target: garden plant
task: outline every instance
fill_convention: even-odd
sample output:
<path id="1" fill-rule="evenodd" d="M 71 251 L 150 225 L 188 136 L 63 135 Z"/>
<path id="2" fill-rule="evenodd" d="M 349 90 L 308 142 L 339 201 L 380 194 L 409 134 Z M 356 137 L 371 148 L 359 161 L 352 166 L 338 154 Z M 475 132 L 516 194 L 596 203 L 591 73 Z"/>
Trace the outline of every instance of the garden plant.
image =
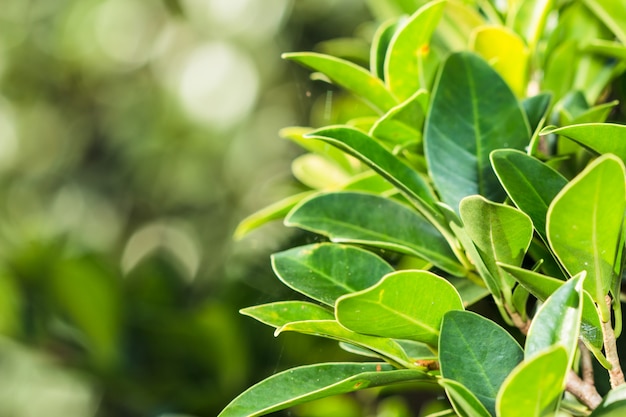
<path id="1" fill-rule="evenodd" d="M 310 189 L 278 202 L 244 220 L 237 231 L 239 237 L 273 219 L 324 237 L 322 241 L 275 253 L 270 261 L 279 280 L 310 300 L 281 301 L 245 308 L 241 312 L 275 328 L 275 334 L 298 332 L 337 340 L 342 348 L 363 357 L 361 362 L 319 363 L 277 373 L 245 391 L 223 410 L 220 417 L 258 416 L 328 396 L 400 383 L 429 382 L 445 391 L 450 407 L 430 415 L 467 417 L 616 416 L 626 413 L 626 389 L 615 340 L 622 334 L 621 285 L 625 260 L 626 162 L 626 128 L 619 101 L 619 81 L 626 67 L 626 7 L 613 0 L 450 1 L 394 2 L 405 14 L 381 23 L 372 36 L 368 68 L 341 57 L 310 52 L 284 54 L 286 58 L 313 70 L 315 79 L 328 82 L 363 101 L 368 107 L 353 107 L 348 120 L 319 128 L 287 128 L 281 133 L 308 151 L 293 162 L 293 175 Z M 487 299 L 493 309 L 471 309 Z M 603 378 L 609 389 L 598 389 Z"/>

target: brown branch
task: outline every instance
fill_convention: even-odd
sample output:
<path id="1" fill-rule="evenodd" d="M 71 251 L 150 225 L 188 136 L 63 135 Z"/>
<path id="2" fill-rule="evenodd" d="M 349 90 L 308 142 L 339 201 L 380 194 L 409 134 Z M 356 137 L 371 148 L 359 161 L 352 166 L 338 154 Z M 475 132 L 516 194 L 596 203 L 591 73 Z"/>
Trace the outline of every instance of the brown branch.
<path id="1" fill-rule="evenodd" d="M 579 341 L 579 347 L 581 355 L 581 370 L 582 378 L 583 382 L 590 385 L 594 385 L 595 382 L 594 377 L 594 373 L 592 360 L 592 356 L 588 348 L 584 344 L 581 339 Z"/>
<path id="2" fill-rule="evenodd" d="M 623 371 L 622 371 L 617 351 L 616 341 L 614 332 L 610 318 L 607 322 L 601 321 L 603 333 L 605 354 L 607 359 L 612 366 L 609 372 L 611 387 L 614 388 L 625 383 Z M 608 294 L 605 299 L 610 311 L 612 310 L 612 299 Z"/>
<path id="3" fill-rule="evenodd" d="M 602 400 L 602 398 L 597 391 L 594 385 L 584 381 L 572 370 L 570 370 L 567 375 L 566 382 L 566 390 L 572 394 L 590 409 L 592 410 L 598 407 Z"/>

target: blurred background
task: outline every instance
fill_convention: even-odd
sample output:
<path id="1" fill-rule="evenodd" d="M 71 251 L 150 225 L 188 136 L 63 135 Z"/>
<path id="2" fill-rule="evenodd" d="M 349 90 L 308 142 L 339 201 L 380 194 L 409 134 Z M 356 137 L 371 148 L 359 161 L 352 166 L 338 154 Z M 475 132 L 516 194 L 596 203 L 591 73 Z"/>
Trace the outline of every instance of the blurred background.
<path id="1" fill-rule="evenodd" d="M 318 50 L 365 62 L 375 20 L 398 14 L 402 6 L 411 9 L 414 1 L 305 0 L 2 0 L 0 15 L 0 325 L 0 417 L 49 416 L 212 416 L 248 386 L 278 371 L 297 365 L 350 358 L 331 342 L 289 333 L 274 339 L 272 329 L 236 313 L 241 307 L 294 297 L 271 273 L 269 254 L 310 238 L 277 224 L 268 225 L 237 242 L 231 238 L 238 222 L 251 213 L 298 189 L 288 167 L 299 149 L 277 135 L 282 126 L 326 124 L 332 115 L 320 106 L 331 87 L 308 79 L 308 72 L 280 59 L 282 51 Z M 363 415 L 354 398 L 345 396 L 283 413 L 291 416 Z"/>

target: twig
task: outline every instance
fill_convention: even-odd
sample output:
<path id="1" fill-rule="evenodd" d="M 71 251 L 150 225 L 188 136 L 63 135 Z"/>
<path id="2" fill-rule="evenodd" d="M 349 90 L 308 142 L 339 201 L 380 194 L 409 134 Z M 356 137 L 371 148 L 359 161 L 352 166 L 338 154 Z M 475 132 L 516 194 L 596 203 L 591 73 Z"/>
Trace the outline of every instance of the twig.
<path id="1" fill-rule="evenodd" d="M 616 341 L 614 332 L 610 318 L 607 322 L 601 321 L 603 333 L 605 354 L 607 359 L 612 366 L 609 372 L 611 387 L 614 388 L 625 383 L 623 371 L 622 371 L 617 351 Z M 611 297 L 607 295 L 605 300 L 611 312 L 611 305 L 612 301 Z"/>
<path id="2" fill-rule="evenodd" d="M 579 347 L 581 355 L 581 369 L 582 379 L 585 384 L 592 385 L 595 383 L 593 366 L 591 353 L 581 340 L 579 340 Z"/>
<path id="3" fill-rule="evenodd" d="M 602 398 L 597 391 L 594 385 L 584 381 L 572 370 L 570 370 L 567 375 L 566 382 L 566 390 L 572 394 L 590 409 L 592 410 L 598 407 L 602 400 Z"/>

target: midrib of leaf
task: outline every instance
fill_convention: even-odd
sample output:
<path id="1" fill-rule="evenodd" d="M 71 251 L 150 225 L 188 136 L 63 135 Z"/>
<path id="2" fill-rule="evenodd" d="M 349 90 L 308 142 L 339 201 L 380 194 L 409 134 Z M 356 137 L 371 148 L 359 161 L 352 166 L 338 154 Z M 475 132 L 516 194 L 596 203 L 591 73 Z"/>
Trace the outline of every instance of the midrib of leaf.
<path id="1" fill-rule="evenodd" d="M 476 148 L 475 157 L 476 155 L 477 173 L 477 183 L 479 194 L 484 196 L 484 182 L 482 166 L 484 164 L 481 157 L 482 153 L 481 139 L 482 135 L 480 123 L 480 116 L 478 113 L 478 96 L 476 93 L 476 84 L 471 72 L 467 70 L 466 74 L 471 96 L 472 108 L 472 114 L 474 130 L 474 137 Z"/>
<path id="2" fill-rule="evenodd" d="M 313 267 L 308 264 L 304 262 L 298 261 L 292 259 L 293 262 L 297 264 L 305 267 L 311 271 L 317 273 L 317 274 L 326 278 L 331 282 L 344 289 L 350 292 L 357 291 L 357 289 L 349 287 L 345 283 L 335 280 L 332 276 L 325 273 L 321 270 L 317 268 Z"/>
<path id="3" fill-rule="evenodd" d="M 394 314 L 410 322 L 416 326 L 422 329 L 426 330 L 433 335 L 438 335 L 438 331 L 430 326 L 418 321 L 414 318 L 408 315 L 397 310 L 393 309 L 382 303 L 382 298 L 384 291 L 380 291 L 379 298 L 377 302 L 370 301 L 369 303 L 380 306 L 385 310 Z"/>

